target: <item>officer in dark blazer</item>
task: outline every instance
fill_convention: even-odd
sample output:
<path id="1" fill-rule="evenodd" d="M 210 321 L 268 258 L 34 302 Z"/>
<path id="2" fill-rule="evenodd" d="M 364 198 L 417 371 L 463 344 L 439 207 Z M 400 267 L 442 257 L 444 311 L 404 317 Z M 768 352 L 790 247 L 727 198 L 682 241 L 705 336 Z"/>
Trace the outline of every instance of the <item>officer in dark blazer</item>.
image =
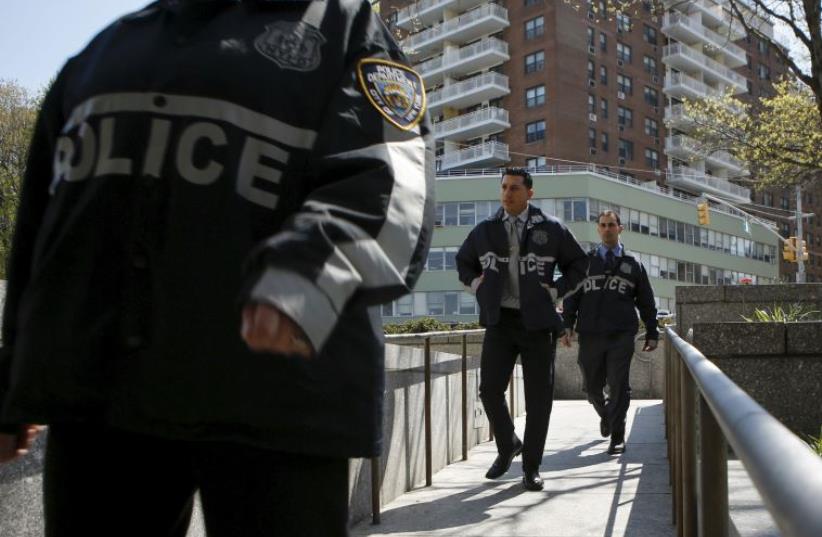
<path id="1" fill-rule="evenodd" d="M 604 210 L 598 217 L 597 229 L 602 243 L 590 251 L 588 275 L 583 286 L 564 301 L 563 314 L 566 330 L 562 338 L 564 346 L 570 347 L 574 329 L 579 333 L 579 361 L 588 398 L 600 417 L 600 431 L 603 437 L 611 437 L 608 453 L 612 454 L 624 451 L 625 420 L 630 401 L 629 369 L 634 350 L 634 338 L 638 330 L 637 309 L 646 327 L 644 352 L 653 351 L 657 346 L 658 334 L 654 296 L 645 268 L 637 257 L 626 250 L 618 239 L 623 228 L 618 213 Z M 602 392 L 607 382 L 608 398 Z"/>
<path id="2" fill-rule="evenodd" d="M 587 263 L 584 252 L 570 231 L 557 219 L 546 215 L 527 201 L 533 196 L 533 182 L 529 173 L 519 167 L 504 170 L 501 183 L 501 208 L 491 217 L 477 225 L 470 233 L 458 252 L 456 261 L 460 280 L 475 293 L 480 309 L 480 324 L 486 328 L 481 360 L 480 396 L 495 436 L 499 455 L 485 476 L 494 480 L 505 473 L 516 455 L 523 453 L 523 485 L 530 490 L 542 490 L 543 484 L 539 472 L 552 404 L 556 338 L 562 328 L 562 320 L 556 309 L 557 298 L 569 294 L 583 282 Z M 522 361 L 527 416 L 524 443 L 516 435 L 504 396 L 518 355 Z M 556 266 L 564 276 L 555 281 L 554 273 Z"/>

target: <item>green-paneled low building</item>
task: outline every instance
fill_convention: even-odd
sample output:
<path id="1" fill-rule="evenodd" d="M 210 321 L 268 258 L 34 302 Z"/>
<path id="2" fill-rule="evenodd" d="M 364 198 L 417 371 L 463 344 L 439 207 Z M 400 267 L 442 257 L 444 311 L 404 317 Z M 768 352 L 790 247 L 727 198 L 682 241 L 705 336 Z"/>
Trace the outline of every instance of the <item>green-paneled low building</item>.
<path id="1" fill-rule="evenodd" d="M 617 210 L 625 229 L 621 237 L 626 248 L 639 254 L 650 275 L 659 309 L 674 311 L 675 286 L 693 284 L 718 284 L 771 283 L 778 280 L 778 238 L 761 224 L 750 222 L 743 216 L 712 207 L 710 226 L 698 226 L 695 199 L 654 183 L 640 183 L 629 177 L 616 175 L 592 166 L 538 168 L 533 174 L 535 194 L 531 202 L 564 221 L 584 247 L 588 249 L 599 242 L 595 226 L 597 215 L 605 209 Z M 478 311 L 474 297 L 458 281 L 455 264 L 456 252 L 471 229 L 480 221 L 495 213 L 499 206 L 500 172 L 495 171 L 440 175 L 436 184 L 437 223 L 427 264 L 413 294 L 382 307 L 384 322 L 404 321 L 412 317 L 431 316 L 448 322 L 476 320 Z"/>

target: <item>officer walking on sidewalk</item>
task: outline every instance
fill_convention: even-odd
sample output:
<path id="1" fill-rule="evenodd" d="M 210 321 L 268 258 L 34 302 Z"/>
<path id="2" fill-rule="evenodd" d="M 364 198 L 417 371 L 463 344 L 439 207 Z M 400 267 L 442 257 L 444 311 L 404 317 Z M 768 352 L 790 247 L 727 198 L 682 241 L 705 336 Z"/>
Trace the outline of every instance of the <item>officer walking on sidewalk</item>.
<path id="1" fill-rule="evenodd" d="M 543 486 L 539 473 L 553 400 L 554 362 L 557 335 L 561 332 L 562 320 L 556 309 L 556 299 L 570 293 L 584 280 L 586 261 L 584 252 L 570 231 L 560 222 L 529 203 L 533 195 L 533 179 L 524 168 L 509 168 L 504 171 L 501 183 L 501 207 L 495 215 L 480 223 L 473 229 L 459 250 L 456 261 L 460 280 L 475 293 L 480 309 L 480 324 L 486 327 L 481 359 L 480 396 L 496 439 L 498 456 L 485 477 L 495 479 L 507 472 L 513 458 L 523 452 L 523 484 L 527 490 L 541 490 Z M 524 443 L 517 437 L 504 397 L 518 354 L 521 358 L 524 380 L 526 416 Z M 558 268 L 564 276 L 554 281 L 554 267 Z"/>
<path id="2" fill-rule="evenodd" d="M 608 453 L 613 454 L 624 451 L 625 422 L 630 400 L 629 369 L 634 350 L 634 337 L 638 330 L 637 308 L 646 328 L 644 352 L 653 351 L 657 346 L 658 334 L 654 296 L 645 268 L 636 256 L 626 250 L 619 240 L 623 228 L 618 213 L 608 210 L 598 216 L 597 229 L 602 243 L 589 252 L 589 265 L 588 276 L 582 288 L 564 301 L 563 314 L 566 330 L 562 338 L 563 346 L 570 347 L 575 326 L 579 336 L 579 362 L 588 399 L 600 417 L 600 431 L 603 437 L 611 437 Z M 607 382 L 608 398 L 602 392 Z"/>

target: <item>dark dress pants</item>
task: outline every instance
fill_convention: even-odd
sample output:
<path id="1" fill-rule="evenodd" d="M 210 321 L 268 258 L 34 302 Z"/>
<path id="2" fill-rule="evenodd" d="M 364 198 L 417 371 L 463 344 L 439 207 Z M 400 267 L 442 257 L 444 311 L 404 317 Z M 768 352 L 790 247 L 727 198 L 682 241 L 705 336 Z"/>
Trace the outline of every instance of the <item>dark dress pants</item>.
<path id="1" fill-rule="evenodd" d="M 325 458 L 284 453 L 226 442 L 192 442 L 171 440 L 113 430 L 101 426 L 57 425 L 49 428 L 44 474 L 45 537 L 185 537 L 191 516 L 195 491 L 199 490 L 207 534 L 211 537 L 346 536 L 348 521 L 348 460 L 343 458 Z"/>
<path id="2" fill-rule="evenodd" d="M 627 332 L 609 334 L 579 334 L 579 363 L 583 376 L 584 388 L 588 395 L 588 400 L 594 407 L 599 416 L 608 421 L 612 435 L 618 439 L 624 439 L 625 423 L 631 392 L 629 381 L 630 365 L 634 351 L 634 339 L 632 334 Z M 606 398 L 603 391 L 607 382 L 608 388 L 608 397 Z"/>
<path id="3" fill-rule="evenodd" d="M 525 395 L 526 421 L 522 458 L 524 470 L 537 470 L 541 463 L 553 401 L 554 363 L 556 340 L 551 330 L 527 331 L 524 327 L 518 310 L 502 309 L 499 325 L 487 327 L 481 357 L 480 397 L 494 433 L 497 448 L 500 453 L 510 453 L 515 440 L 514 425 L 505 400 L 505 396 L 517 357 L 521 357 Z"/>

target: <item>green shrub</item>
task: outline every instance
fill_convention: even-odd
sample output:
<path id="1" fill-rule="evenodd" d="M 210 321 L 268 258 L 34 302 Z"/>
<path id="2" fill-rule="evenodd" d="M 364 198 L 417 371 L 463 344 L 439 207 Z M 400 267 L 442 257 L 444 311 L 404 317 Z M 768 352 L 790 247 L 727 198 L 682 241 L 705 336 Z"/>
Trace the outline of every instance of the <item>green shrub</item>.
<path id="1" fill-rule="evenodd" d="M 809 436 L 809 443 L 812 449 L 822 458 L 822 427 L 820 427 L 820 436 L 816 437 Z"/>
<path id="2" fill-rule="evenodd" d="M 773 322 L 782 323 L 819 320 L 819 311 L 815 310 L 808 310 L 806 306 L 800 303 L 793 303 L 786 307 L 780 304 L 774 304 L 773 308 L 755 308 L 753 315 L 749 317 L 741 315 L 742 319 L 748 322 Z"/>
<path id="3" fill-rule="evenodd" d="M 481 328 L 477 322 L 467 323 L 446 323 L 430 317 L 423 317 L 414 319 L 400 323 L 386 323 L 383 325 L 384 333 L 389 334 L 423 333 L 428 332 L 442 331 L 465 330 Z"/>

